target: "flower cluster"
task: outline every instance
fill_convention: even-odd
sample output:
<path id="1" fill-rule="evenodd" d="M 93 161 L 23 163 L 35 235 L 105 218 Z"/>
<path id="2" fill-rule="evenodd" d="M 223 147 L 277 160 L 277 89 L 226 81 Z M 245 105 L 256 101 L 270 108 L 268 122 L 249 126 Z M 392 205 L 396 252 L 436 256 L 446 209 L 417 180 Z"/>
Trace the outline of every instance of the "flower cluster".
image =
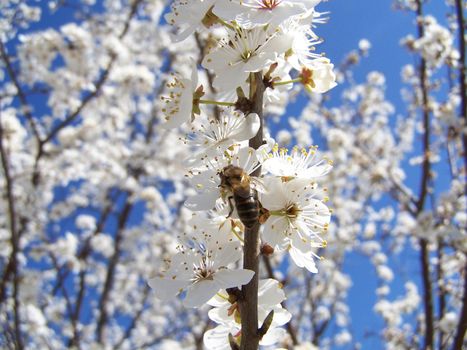
<path id="1" fill-rule="evenodd" d="M 190 2 L 176 0 L 165 19 L 177 29 L 176 39 L 180 41 L 203 28 L 218 28 L 213 37 L 218 41 L 211 45 L 202 61 L 202 66 L 212 73 L 211 86 L 198 85 L 198 69 L 194 64 L 190 79 L 175 73 L 161 101 L 165 120 L 163 125 L 168 128 L 189 126 L 187 136 L 182 140 L 193 152 L 186 161 L 188 177 L 195 190 L 184 204 L 195 213 L 186 230 L 180 237 L 179 251 L 170 261 L 164 272 L 149 281 L 157 296 L 164 301 L 182 292 L 185 305 L 196 307 L 207 303 L 215 308 L 209 312 L 209 318 L 220 325 L 205 334 L 205 345 L 211 349 L 230 349 L 229 339 L 238 342 L 241 332 L 241 309 L 236 303 L 241 286 L 249 282 L 256 272 L 236 266 L 242 255 L 245 237 L 252 230 L 259 230 L 261 245 L 269 248 L 269 253 L 289 252 L 296 265 L 316 274 L 317 249 L 327 246 L 322 236 L 327 230 L 330 220 L 326 191 L 318 181 L 332 169 L 331 162 L 318 156 L 316 146 L 305 149 L 293 148 L 291 152 L 280 148 L 272 138 L 263 142 L 263 146 L 250 147 L 249 142 L 266 127 L 261 116 L 263 106 L 257 107 L 258 85 L 264 86 L 264 102 L 274 99 L 278 90 L 299 82 L 308 93 L 324 93 L 336 85 L 332 65 L 328 59 L 314 52 L 315 45 L 321 41 L 312 30 L 311 23 L 320 16 L 314 9 L 319 0 L 281 1 L 231 1 L 198 0 Z M 268 279 L 259 282 L 258 327 L 263 330 L 261 344 L 270 345 L 281 340 L 283 329 L 277 328 L 288 322 L 291 315 L 279 304 L 286 298 L 277 281 Z M 210 105 L 217 105 L 217 110 L 208 109 Z M 257 176 L 261 167 L 264 175 Z M 217 91 L 209 96 L 207 91 Z"/>
<path id="2" fill-rule="evenodd" d="M 224 350 L 231 350 L 230 346 L 226 341 L 230 332 L 236 339 L 241 335 L 240 315 L 239 308 L 235 297 L 225 291 L 221 291 L 207 303 L 214 308 L 207 313 L 212 320 L 220 325 L 206 332 L 204 336 L 204 343 L 209 349 Z M 265 346 L 274 344 L 281 340 L 284 335 L 284 329 L 278 327 L 287 323 L 291 318 L 291 314 L 281 306 L 281 302 L 285 300 L 285 294 L 281 287 L 279 282 L 273 279 L 267 279 L 259 281 L 258 298 L 258 320 L 261 325 L 272 312 L 274 316 L 269 326 L 267 331 L 262 338 L 260 344 Z"/>

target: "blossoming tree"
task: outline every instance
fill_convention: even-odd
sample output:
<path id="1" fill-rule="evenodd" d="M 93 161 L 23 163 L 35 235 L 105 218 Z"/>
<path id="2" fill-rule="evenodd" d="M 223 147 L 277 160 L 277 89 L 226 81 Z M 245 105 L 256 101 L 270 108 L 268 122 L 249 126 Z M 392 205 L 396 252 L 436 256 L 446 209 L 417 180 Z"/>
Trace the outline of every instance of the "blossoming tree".
<path id="1" fill-rule="evenodd" d="M 336 67 L 319 50 L 319 27 L 327 21 L 326 4 L 316 0 L 144 0 L 80 1 L 19 2 L 12 0 L 0 4 L 0 160 L 0 276 L 0 346 L 17 349 L 249 349 L 268 348 L 309 349 L 359 348 L 364 340 L 352 334 L 353 302 L 347 297 L 353 278 L 346 265 L 358 253 L 373 265 L 378 281 L 374 311 L 385 322 L 382 328 L 367 326 L 387 349 L 462 349 L 467 326 L 466 168 L 467 162 L 464 11 L 460 0 L 446 0 L 449 27 L 442 26 L 440 19 L 425 14 L 422 0 L 395 0 L 395 7 L 415 14 L 416 34 L 406 36 L 400 43 L 414 55 L 416 63 L 402 68 L 407 109 L 397 121 L 391 120 L 396 108 L 385 97 L 385 75 L 370 71 L 365 82 L 357 82 L 352 73 L 355 66 L 369 54 L 371 44 L 365 40 Z M 284 110 L 300 93 L 309 97 L 299 117 L 289 118 Z M 398 260 L 417 255 L 417 274 L 394 273 Z M 341 100 L 328 101 L 328 92 L 339 83 L 343 89 Z M 288 117 L 286 129 L 273 122 Z M 402 285 L 406 293 L 398 295 L 397 287 Z"/>

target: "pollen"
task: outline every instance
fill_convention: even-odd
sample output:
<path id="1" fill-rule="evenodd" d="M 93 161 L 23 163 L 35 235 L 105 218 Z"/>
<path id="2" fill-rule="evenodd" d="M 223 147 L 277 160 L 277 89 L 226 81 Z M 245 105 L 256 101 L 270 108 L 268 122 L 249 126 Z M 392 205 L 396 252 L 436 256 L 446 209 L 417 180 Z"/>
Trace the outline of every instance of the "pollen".
<path id="1" fill-rule="evenodd" d="M 295 203 L 290 205 L 285 209 L 285 214 L 287 217 L 292 219 L 297 218 L 301 211 L 301 210 Z"/>
<path id="2" fill-rule="evenodd" d="M 262 1 L 259 5 L 261 9 L 266 9 L 271 10 L 278 6 L 282 1 L 283 0 L 262 0 Z"/>

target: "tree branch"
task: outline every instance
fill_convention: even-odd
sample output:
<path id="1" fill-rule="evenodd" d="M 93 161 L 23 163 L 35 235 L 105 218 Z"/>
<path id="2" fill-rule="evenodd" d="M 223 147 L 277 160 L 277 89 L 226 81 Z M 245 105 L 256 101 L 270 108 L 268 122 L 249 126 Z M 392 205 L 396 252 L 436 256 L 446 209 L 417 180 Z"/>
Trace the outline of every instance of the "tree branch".
<path id="1" fill-rule="evenodd" d="M 456 332 L 452 350 L 462 350 L 463 346 L 467 329 L 467 264 L 464 268 L 464 288 L 462 302 L 462 308 L 460 317 Z"/>
<path id="2" fill-rule="evenodd" d="M 423 210 L 428 192 L 428 183 L 430 175 L 430 125 L 428 97 L 426 62 L 422 55 L 420 62 L 419 70 L 420 78 L 420 87 L 422 94 L 422 114 L 424 131 L 423 134 L 423 152 L 424 158 L 422 166 L 422 171 L 420 187 L 420 192 L 418 198 L 416 215 L 420 214 Z M 425 238 L 421 238 L 419 242 L 421 250 L 420 260 L 422 268 L 422 281 L 424 292 L 425 333 L 425 337 L 424 350 L 434 349 L 434 314 L 432 288 L 432 283 L 430 273 L 429 259 L 428 242 Z M 422 0 L 417 0 L 417 25 L 418 37 L 422 38 L 424 35 L 422 4 Z"/>
<path id="3" fill-rule="evenodd" d="M 464 126 L 467 125 L 467 108 L 466 65 L 466 55 L 465 32 L 465 20 L 463 10 L 463 2 L 459 0 L 455 2 L 458 27 L 458 38 L 460 55 L 459 60 L 459 79 L 461 103 L 461 115 L 463 116 Z M 467 329 L 467 264 L 464 268 L 464 286 L 461 315 L 457 328 L 453 346 L 453 350 L 461 349 Z M 467 134 L 464 132 L 462 137 L 464 153 L 464 175 L 467 175 Z M 465 182 L 464 195 L 467 195 L 467 182 Z"/>
<path id="4" fill-rule="evenodd" d="M 258 286 L 259 264 L 259 231 L 260 225 L 259 222 L 250 229 L 245 229 L 244 245 L 243 268 L 256 272 L 250 282 L 242 287 L 243 298 L 241 299 L 239 304 L 241 313 L 242 329 L 242 333 L 240 350 L 257 350 L 259 342 L 258 327 Z M 263 139 L 263 96 L 265 89 L 262 79 L 262 74 L 260 72 L 250 74 L 250 92 L 250 98 L 253 102 L 253 113 L 257 113 L 260 118 L 261 125 L 256 136 L 249 141 L 250 147 L 257 149 L 262 145 Z M 257 177 L 262 172 L 259 167 L 252 175 Z"/>
<path id="5" fill-rule="evenodd" d="M 26 95 L 22 88 L 16 75 L 5 48 L 4 44 L 0 40 L 0 53 L 3 61 L 4 61 L 8 74 L 14 85 L 17 91 L 17 95 L 19 99 L 20 103 L 23 108 L 23 112 L 30 125 L 34 135 L 39 145 L 41 141 L 37 126 L 31 111 L 30 105 L 27 101 Z"/>
<path id="6" fill-rule="evenodd" d="M 111 258 L 108 265 L 104 287 L 99 303 L 98 310 L 100 310 L 100 316 L 97 323 L 96 332 L 97 342 L 102 343 L 103 339 L 103 329 L 108 320 L 107 305 L 108 300 L 113 284 L 115 276 L 115 270 L 120 257 L 121 244 L 123 237 L 123 232 L 130 214 L 133 207 L 133 204 L 129 202 L 130 193 L 128 194 L 126 202 L 122 211 L 119 217 L 117 231 L 114 243 L 114 253 Z"/>
<path id="7" fill-rule="evenodd" d="M 10 173 L 9 162 L 4 144 L 4 136 L 2 120 L 0 112 L 0 153 L 3 173 L 4 173 L 6 185 L 6 191 L 8 206 L 8 213 L 11 235 L 10 242 L 12 249 L 8 265 L 4 273 L 1 287 L 2 301 L 6 294 L 6 286 L 7 280 L 5 275 L 10 271 L 13 275 L 13 289 L 14 311 L 15 339 L 16 347 L 20 350 L 24 348 L 20 327 L 20 303 L 18 298 L 19 290 L 18 260 L 19 246 L 19 241 L 20 239 L 16 224 L 17 216 L 13 192 L 13 180 Z"/>
<path id="8" fill-rule="evenodd" d="M 137 323 L 141 317 L 146 307 L 146 301 L 149 295 L 150 287 L 146 284 L 143 294 L 143 300 L 142 300 L 140 309 L 137 312 L 133 318 L 130 324 L 121 338 L 114 347 L 114 350 L 118 350 L 123 344 L 125 340 L 130 338 L 131 334 Z"/>
<path id="9" fill-rule="evenodd" d="M 81 104 L 60 123 L 52 129 L 48 135 L 44 139 L 39 142 L 39 145 L 34 166 L 33 183 L 37 185 L 38 179 L 38 164 L 40 159 L 43 155 L 44 149 L 44 145 L 52 140 L 57 135 L 59 131 L 73 122 L 87 105 L 91 101 L 97 96 L 98 96 L 103 86 L 106 82 L 110 74 L 112 68 L 117 58 L 117 54 L 111 53 L 109 62 L 108 63 L 100 77 L 94 84 L 94 91 L 85 96 Z M 138 6 L 143 0 L 135 0 L 133 3 L 123 29 L 119 36 L 119 39 L 123 39 L 127 33 L 129 29 L 132 18 L 135 16 Z"/>

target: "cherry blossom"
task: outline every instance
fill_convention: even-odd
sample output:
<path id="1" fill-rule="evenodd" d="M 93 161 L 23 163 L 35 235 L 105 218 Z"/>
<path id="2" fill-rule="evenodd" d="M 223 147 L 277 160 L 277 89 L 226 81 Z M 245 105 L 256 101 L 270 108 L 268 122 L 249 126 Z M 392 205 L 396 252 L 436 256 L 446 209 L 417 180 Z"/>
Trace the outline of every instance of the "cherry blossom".
<path id="1" fill-rule="evenodd" d="M 231 146 L 250 139 L 256 134 L 260 126 L 260 119 L 256 113 L 251 113 L 245 117 L 241 116 L 237 113 L 230 113 L 226 111 L 221 114 L 220 120 L 211 120 L 206 123 L 202 123 L 198 126 L 194 126 L 193 137 L 188 142 L 191 147 L 196 150 L 197 154 L 188 160 L 190 164 L 198 163 L 222 154 Z"/>
<path id="2" fill-rule="evenodd" d="M 227 267 L 239 260 L 242 256 L 239 242 L 232 242 L 221 245 L 215 243 L 206 245 L 206 250 L 197 250 L 189 248 L 183 249 L 173 257 L 170 267 L 160 276 L 152 278 L 148 282 L 150 286 L 154 289 L 155 293 L 161 300 L 165 301 L 174 297 L 183 290 L 187 290 L 183 302 L 186 307 L 199 307 L 205 303 L 221 289 L 240 286 L 248 282 L 252 277 L 254 272 L 242 269 L 231 270 Z"/>
<path id="3" fill-rule="evenodd" d="M 167 84 L 169 91 L 168 96 L 160 96 L 164 106 L 162 110 L 165 116 L 165 120 L 164 127 L 169 128 L 177 127 L 193 118 L 196 111 L 196 106 L 194 106 L 193 101 L 197 98 L 199 98 L 202 93 L 202 89 L 198 89 L 198 74 L 196 66 L 194 66 L 192 72 L 191 79 L 186 79 L 178 77 L 177 75 L 173 75 L 173 81 Z"/>
<path id="4" fill-rule="evenodd" d="M 259 280 L 258 299 L 258 322 L 260 327 L 271 311 L 274 311 L 273 319 L 268 331 L 262 338 L 260 344 L 265 346 L 276 344 L 284 335 L 284 329 L 278 328 L 291 320 L 291 314 L 283 308 L 280 303 L 285 299 L 285 295 L 278 282 L 272 279 Z M 206 332 L 204 336 L 204 344 L 209 349 L 229 349 L 230 347 L 227 340 L 229 333 L 235 336 L 239 334 L 240 326 L 238 321 L 240 317 L 238 307 L 236 302 L 231 302 L 231 299 L 226 291 L 220 291 L 207 303 L 214 307 L 208 314 L 211 320 L 220 325 Z"/>
<path id="5" fill-rule="evenodd" d="M 286 178 L 295 178 L 315 179 L 324 176 L 330 172 L 332 168 L 332 162 L 318 156 L 317 147 L 309 147 L 308 150 L 304 148 L 300 149 L 298 147 L 294 147 L 289 155 L 287 149 L 281 148 L 276 144 L 273 148 L 272 152 L 268 153 L 263 149 L 259 152 L 263 157 L 262 165 L 265 171 L 275 176 L 278 176 Z"/>
<path id="6" fill-rule="evenodd" d="M 234 18 L 236 22 L 244 28 L 252 28 L 257 26 L 268 25 L 275 27 L 287 19 L 304 13 L 313 9 L 321 0 L 237 0 L 224 2 L 220 1 L 216 3 L 213 11 L 219 16 L 225 18 Z"/>
<path id="7" fill-rule="evenodd" d="M 256 28 L 249 30 L 241 29 L 237 31 L 230 30 L 228 39 L 221 41 L 220 46 L 205 56 L 202 63 L 205 68 L 212 70 L 215 74 L 214 87 L 224 90 L 235 90 L 238 86 L 242 86 L 248 79 L 249 73 L 261 70 L 267 67 L 282 53 L 286 51 L 286 43 L 283 37 L 262 28 Z"/>
<path id="8" fill-rule="evenodd" d="M 171 7 L 171 12 L 165 15 L 166 21 L 172 25 L 177 27 L 179 33 L 173 37 L 178 41 L 185 40 L 188 36 L 192 34 L 202 25 L 203 19 L 207 16 L 210 9 L 216 2 L 218 0 L 195 0 L 193 1 L 175 0 Z"/>
<path id="9" fill-rule="evenodd" d="M 323 197 L 323 192 L 317 189 L 317 184 L 307 184 L 300 179 L 296 179 L 284 182 L 279 178 L 270 178 L 265 181 L 266 192 L 262 193 L 260 199 L 264 208 L 268 210 L 268 218 L 264 226 L 263 236 L 265 240 L 269 244 L 280 248 L 287 247 L 289 244 L 303 252 L 309 252 L 312 247 L 316 248 L 326 246 L 326 242 L 319 235 L 326 232 L 330 221 L 330 212 L 327 206 L 322 202 L 327 198 Z"/>

